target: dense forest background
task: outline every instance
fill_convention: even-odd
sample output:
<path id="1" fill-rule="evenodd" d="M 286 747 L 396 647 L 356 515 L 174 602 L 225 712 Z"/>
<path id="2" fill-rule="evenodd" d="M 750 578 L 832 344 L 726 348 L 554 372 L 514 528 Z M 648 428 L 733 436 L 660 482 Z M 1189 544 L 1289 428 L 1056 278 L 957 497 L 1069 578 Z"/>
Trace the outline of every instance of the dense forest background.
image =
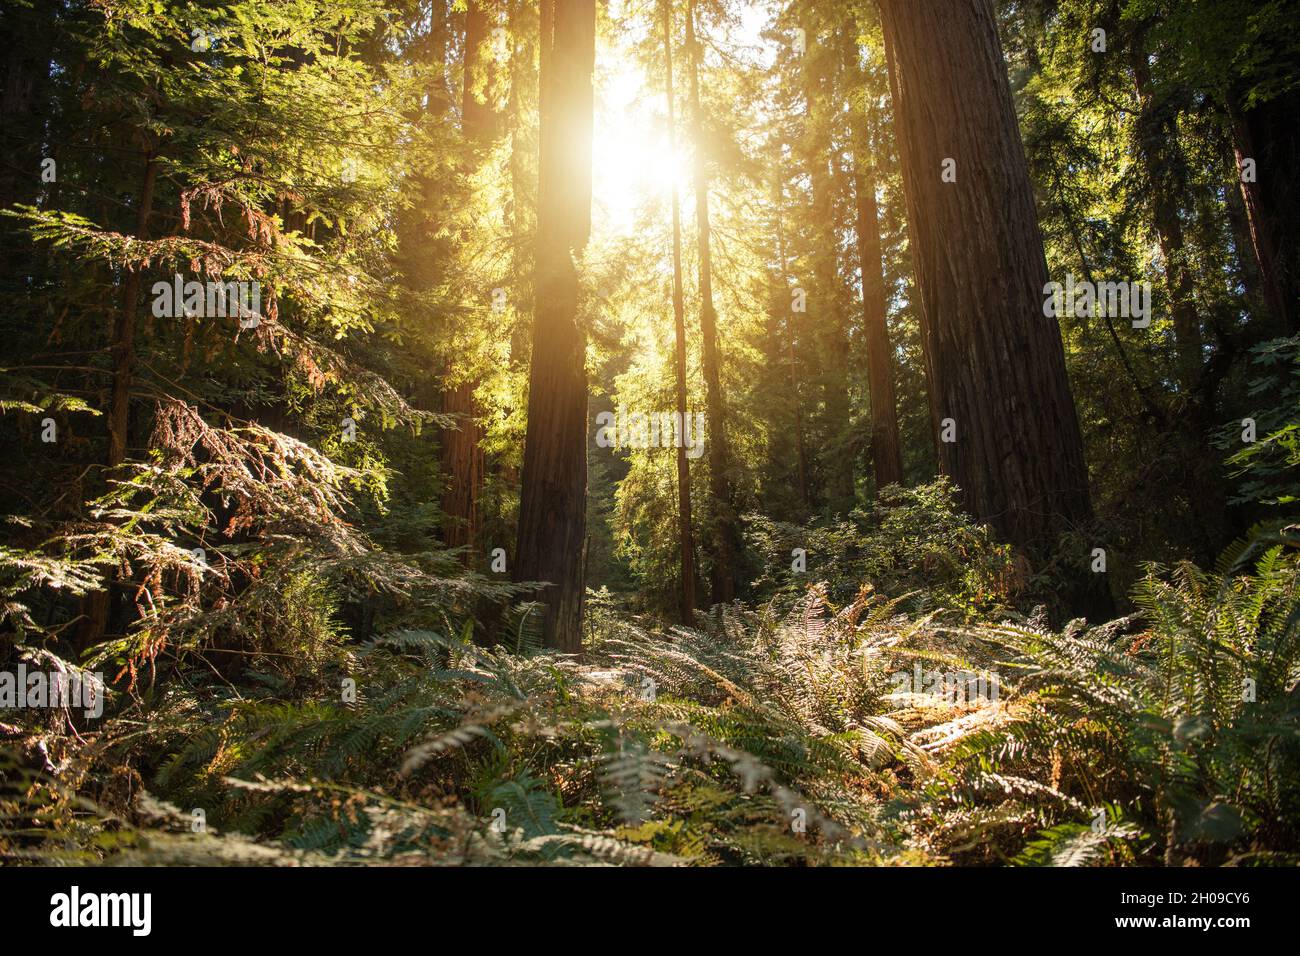
<path id="1" fill-rule="evenodd" d="M 1292 0 L 325 0 L 3 0 L 0 141 L 0 858 L 9 863 L 1292 864 L 1300 858 L 1300 133 L 1300 5 Z M 96 691 L 59 701 L 55 685 Z"/>

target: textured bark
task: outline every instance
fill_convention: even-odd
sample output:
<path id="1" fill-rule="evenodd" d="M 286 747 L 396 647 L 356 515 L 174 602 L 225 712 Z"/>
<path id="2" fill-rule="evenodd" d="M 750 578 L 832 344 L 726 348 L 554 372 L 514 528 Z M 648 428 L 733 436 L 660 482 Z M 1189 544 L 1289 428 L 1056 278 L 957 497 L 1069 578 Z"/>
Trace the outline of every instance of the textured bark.
<path id="1" fill-rule="evenodd" d="M 481 409 L 475 398 L 476 382 L 468 381 L 443 392 L 442 410 L 458 419 L 458 427 L 445 430 L 442 445 L 443 467 L 448 476 L 448 484 L 443 495 L 441 505 L 446 519 L 443 536 L 448 548 L 472 548 L 476 545 L 481 526 L 479 501 L 485 475 L 485 458 L 480 444 L 485 434 L 480 421 Z M 467 549 L 461 557 L 464 562 L 469 563 L 471 552 Z"/>
<path id="2" fill-rule="evenodd" d="M 1291 334 L 1300 329 L 1300 189 L 1295 186 L 1295 171 L 1300 161 L 1300 136 L 1296 130 L 1296 117 L 1300 112 L 1300 92 L 1294 91 L 1246 110 L 1236 94 L 1228 94 L 1227 103 L 1239 180 L 1242 160 L 1249 158 L 1256 162 L 1256 181 L 1239 183 L 1249 225 L 1250 247 L 1256 260 L 1263 297 L 1275 320 Z"/>
<path id="3" fill-rule="evenodd" d="M 697 604 L 694 544 L 692 525 L 689 465 L 684 441 L 677 444 L 676 456 L 680 566 L 682 587 L 680 612 L 683 622 L 691 625 Z M 687 420 L 686 352 L 681 241 L 681 221 L 678 188 L 675 178 L 671 190 L 671 208 L 673 240 L 673 301 L 675 342 L 675 401 L 678 420 L 685 427 Z M 675 156 L 677 146 L 675 100 L 672 53 L 672 0 L 660 0 L 664 37 L 666 93 L 670 147 L 670 156 Z"/>
<path id="4" fill-rule="evenodd" d="M 1248 207 L 1246 183 L 1238 189 L 1229 188 L 1225 193 L 1225 210 L 1233 242 L 1236 274 L 1248 297 L 1263 305 L 1269 317 L 1276 316 L 1276 310 L 1272 302 L 1274 295 L 1265 292 L 1259 251 Z M 1234 141 L 1225 144 L 1225 169 L 1236 170 L 1230 175 L 1239 179 L 1240 159 L 1246 155 L 1237 148 Z M 1273 277 L 1276 294 L 1280 296 L 1280 288 Z"/>
<path id="5" fill-rule="evenodd" d="M 585 246 L 590 230 L 595 0 L 542 0 L 540 48 L 539 213 L 535 271 L 536 293 L 515 580 L 546 582 L 539 599 L 544 603 L 543 634 L 545 645 L 573 653 L 581 652 L 584 585 L 587 417 L 586 336 L 578 317 L 579 281 L 573 256 Z"/>
<path id="6" fill-rule="evenodd" d="M 707 437 L 710 459 L 709 480 L 714 516 L 714 527 L 711 575 L 711 595 L 714 603 L 729 603 L 735 596 L 736 557 L 739 549 L 739 536 L 730 483 L 730 454 L 726 431 L 725 410 L 720 377 L 720 360 L 712 286 L 711 238 L 708 204 L 709 184 L 704 147 L 703 116 L 699 90 L 700 47 L 695 34 L 695 2 L 690 0 L 687 11 L 686 29 L 692 114 L 691 121 L 694 143 L 694 184 L 698 241 L 701 345 L 706 392 Z"/>
<path id="7" fill-rule="evenodd" d="M 481 443 L 485 433 L 481 423 L 482 410 L 475 397 L 477 381 L 467 379 L 443 393 L 442 410 L 458 419 L 458 427 L 446 431 L 443 442 L 442 460 L 449 481 L 440 504 L 446 518 L 444 540 L 448 547 L 465 547 L 462 562 L 470 563 L 481 525 L 480 500 L 486 469 Z M 462 129 L 469 142 L 481 147 L 490 141 L 495 127 L 496 115 L 490 104 L 480 97 L 487 81 L 491 61 L 486 46 L 492 24 L 487 5 L 480 0 L 470 0 L 464 17 L 465 31 L 462 67 L 461 107 Z"/>
<path id="8" fill-rule="evenodd" d="M 874 171 L 867 156 L 867 144 L 860 139 L 855 158 L 855 189 L 857 246 L 861 268 L 864 318 L 863 335 L 867 361 L 872 429 L 871 444 L 877 491 L 890 483 L 902 483 L 902 465 L 894 383 L 893 352 L 888 333 L 886 296 Z"/>
<path id="9" fill-rule="evenodd" d="M 489 138 L 493 133 L 498 116 L 485 96 L 494 61 L 485 45 L 489 39 L 492 25 L 490 5 L 482 0 L 468 0 L 464 18 L 464 43 L 461 98 L 463 128 L 471 139 L 482 140 Z"/>
<path id="10" fill-rule="evenodd" d="M 525 119 L 533 114 L 532 94 L 537 90 L 536 45 L 539 34 L 539 8 L 528 0 L 510 0 L 508 12 L 511 46 L 509 72 L 508 129 L 510 141 L 510 185 L 509 214 L 511 225 L 511 279 L 513 287 L 513 320 L 509 333 L 509 367 L 512 374 L 521 374 L 527 365 L 529 348 L 529 323 L 520 317 L 532 314 L 533 298 L 531 283 L 536 224 L 537 189 L 536 166 L 529 160 L 537 154 L 534 129 Z M 501 481 L 505 495 L 518 494 L 522 468 L 511 459 L 499 462 Z"/>
<path id="11" fill-rule="evenodd" d="M 956 442 L 936 441 L 941 470 L 955 480 L 965 506 L 1011 542 L 1037 554 L 1051 550 L 1064 530 L 1092 518 L 1080 431 L 1066 373 L 1059 325 L 1042 314 L 1047 269 L 1025 157 L 1019 134 L 991 0 L 887 0 L 881 4 L 909 216 L 932 418 L 937 437 L 943 418 L 956 421 Z M 956 159 L 957 182 L 941 181 L 943 159 Z"/>

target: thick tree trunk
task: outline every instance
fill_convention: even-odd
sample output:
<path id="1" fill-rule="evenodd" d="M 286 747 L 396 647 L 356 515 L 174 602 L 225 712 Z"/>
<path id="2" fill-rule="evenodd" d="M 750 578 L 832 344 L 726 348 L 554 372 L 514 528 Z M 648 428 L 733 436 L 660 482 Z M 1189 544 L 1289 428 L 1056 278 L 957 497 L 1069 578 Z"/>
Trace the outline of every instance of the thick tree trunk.
<path id="1" fill-rule="evenodd" d="M 586 244 L 590 230 L 595 0 L 542 0 L 540 48 L 539 213 L 535 271 L 536 295 L 515 579 L 546 582 L 539 599 L 544 603 L 544 644 L 568 652 L 581 653 L 584 587 L 587 419 L 586 336 L 578 317 L 579 282 L 574 257 Z"/>
<path id="2" fill-rule="evenodd" d="M 695 0 L 689 0 L 686 25 L 694 149 L 694 186 L 698 237 L 700 320 L 703 367 L 706 389 L 707 440 L 710 448 L 709 484 L 714 514 L 714 527 L 711 575 L 711 595 L 714 603 L 728 603 L 735 597 L 736 560 L 739 548 L 739 537 L 729 474 L 731 463 L 725 424 L 725 413 L 720 376 L 720 361 L 712 286 L 711 238 L 708 204 L 708 182 L 703 132 L 703 116 L 699 90 L 700 46 L 695 37 Z"/>
<path id="3" fill-rule="evenodd" d="M 1249 225 L 1250 247 L 1256 260 L 1263 297 L 1276 322 L 1291 335 L 1300 329 L 1300 189 L 1295 186 L 1295 171 L 1300 160 L 1300 135 L 1296 133 L 1295 118 L 1300 108 L 1300 92 L 1294 91 L 1246 110 L 1235 93 L 1227 96 L 1227 110 L 1231 124 L 1238 179 Z M 1241 179 L 1242 161 L 1254 160 L 1254 180 Z"/>
<path id="4" fill-rule="evenodd" d="M 537 191 L 536 168 L 532 160 L 536 155 L 533 126 L 525 119 L 533 115 L 532 94 L 537 90 L 536 49 L 540 29 L 538 7 L 527 0 L 510 0 L 508 29 L 511 42 L 509 99 L 507 109 L 510 144 L 510 189 L 509 212 L 511 227 L 511 281 L 513 289 L 512 325 L 509 330 L 509 367 L 512 374 L 520 374 L 527 366 L 530 342 L 528 323 L 520 317 L 533 314 L 532 276 L 536 221 Z M 506 495 L 517 495 L 521 476 L 519 465 L 511 460 L 500 462 L 500 475 Z"/>
<path id="5" fill-rule="evenodd" d="M 1039 555 L 1056 546 L 1060 533 L 1092 518 L 1080 431 L 1066 373 L 1059 325 L 1043 314 L 1046 261 L 991 0 L 885 0 L 881 4 L 908 207 L 930 400 L 941 470 L 955 480 L 966 508 L 1013 543 Z M 943 181 L 946 159 L 955 160 L 956 182 Z M 948 418 L 956 441 L 943 441 Z"/>
<path id="6" fill-rule="evenodd" d="M 1230 188 L 1225 192 L 1225 210 L 1234 248 L 1234 272 L 1249 302 L 1251 314 L 1260 320 L 1259 332 L 1263 332 L 1268 323 L 1276 323 L 1280 329 L 1285 327 L 1285 316 L 1277 314 L 1279 308 L 1285 310 L 1276 273 L 1266 279 L 1263 273 L 1265 259 L 1257 245 L 1256 228 L 1258 224 L 1249 211 L 1246 185 L 1242 184 L 1240 189 Z M 1225 169 L 1238 170 L 1242 155 L 1230 142 L 1225 147 Z M 1271 267 L 1276 268 L 1276 257 L 1269 260 Z M 1233 173 L 1234 178 L 1240 174 Z"/>
<path id="7" fill-rule="evenodd" d="M 444 392 L 442 396 L 442 411 L 458 418 L 458 427 L 446 429 L 442 444 L 443 467 L 449 479 L 440 504 L 446 519 L 443 536 L 448 548 L 466 548 L 461 560 L 468 565 L 480 531 L 480 494 L 485 475 L 485 458 L 481 446 L 484 430 L 480 422 L 481 409 L 475 398 L 476 382 L 466 381 Z"/>
<path id="8" fill-rule="evenodd" d="M 868 372 L 872 428 L 871 444 L 877 491 L 887 485 L 902 482 L 902 466 L 895 394 L 893 353 L 887 326 L 887 307 L 874 172 L 867 154 L 867 144 L 860 139 L 855 158 L 855 188 L 857 245 L 861 268 L 864 317 L 864 338 Z"/>
<path id="9" fill-rule="evenodd" d="M 487 98 L 493 60 L 486 46 L 491 34 L 492 18 L 488 3 L 483 0 L 468 0 L 464 17 L 464 42 L 461 99 L 463 129 L 472 140 L 485 141 L 493 135 L 497 114 Z"/>
<path id="10" fill-rule="evenodd" d="M 682 585 L 681 602 L 681 618 L 688 625 L 692 623 L 697 602 L 693 531 L 692 526 L 689 465 L 684 441 L 680 441 L 676 450 L 680 568 Z M 671 188 L 671 207 L 673 239 L 673 300 L 675 340 L 675 405 L 680 426 L 685 430 L 687 419 L 686 348 L 681 244 L 681 220 L 678 188 L 675 178 Z M 672 0 L 660 0 L 664 34 L 666 93 L 671 158 L 676 156 L 677 143 L 672 51 Z"/>

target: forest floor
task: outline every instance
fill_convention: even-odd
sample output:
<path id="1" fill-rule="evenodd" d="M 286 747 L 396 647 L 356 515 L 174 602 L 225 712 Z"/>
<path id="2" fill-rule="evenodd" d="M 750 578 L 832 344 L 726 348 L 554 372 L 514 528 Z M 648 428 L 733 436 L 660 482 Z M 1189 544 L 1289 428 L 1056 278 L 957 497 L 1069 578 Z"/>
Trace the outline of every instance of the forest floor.
<path id="1" fill-rule="evenodd" d="M 0 729 L 0 857 L 60 864 L 449 865 L 1082 865 L 1295 863 L 1299 789 L 1295 785 L 1300 696 L 1295 690 L 1300 583 L 1293 554 L 1279 545 L 1249 555 L 1253 563 L 1220 577 L 1187 565 L 1152 572 L 1135 593 L 1138 614 L 1094 628 L 1079 620 L 1061 628 L 1009 611 L 982 619 L 860 589 L 850 601 L 833 602 L 824 583 L 782 592 L 760 604 L 716 607 L 689 629 L 631 613 L 609 592 L 590 593 L 583 659 L 521 646 L 488 648 L 471 642 L 468 629 L 400 630 L 359 644 L 333 625 L 330 611 L 300 616 L 294 643 L 224 660 L 213 649 L 190 651 L 183 667 L 137 664 L 115 687 L 102 722 L 28 714 Z M 311 604 L 311 589 L 286 590 Z"/>

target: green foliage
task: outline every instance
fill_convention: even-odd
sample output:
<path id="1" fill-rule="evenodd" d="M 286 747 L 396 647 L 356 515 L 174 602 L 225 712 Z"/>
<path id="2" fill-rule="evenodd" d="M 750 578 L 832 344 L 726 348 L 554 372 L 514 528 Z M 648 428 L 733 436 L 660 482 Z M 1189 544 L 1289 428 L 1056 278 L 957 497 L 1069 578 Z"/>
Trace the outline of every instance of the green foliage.
<path id="1" fill-rule="evenodd" d="M 883 594 L 905 599 L 918 613 L 943 607 L 969 616 L 992 612 L 1011 603 L 1020 585 L 1009 548 L 996 542 L 988 528 L 972 521 L 958 506 L 947 479 L 911 488 L 887 487 L 871 505 L 834 524 L 812 523 L 804 527 L 775 521 L 761 515 L 748 515 L 750 541 L 767 572 L 754 583 L 759 594 L 798 595 L 810 581 L 826 581 L 829 599 L 838 605 L 850 601 L 865 583 Z M 806 551 L 806 570 L 794 570 L 793 549 Z"/>
<path id="2" fill-rule="evenodd" d="M 1253 362 L 1260 373 L 1250 382 L 1249 395 L 1253 401 L 1266 400 L 1268 404 L 1248 416 L 1253 424 L 1255 440 L 1241 447 L 1246 420 L 1226 427 L 1218 441 L 1219 448 L 1234 450 L 1226 461 L 1236 467 L 1234 475 L 1239 480 L 1235 501 L 1240 503 L 1259 502 L 1274 505 L 1293 506 L 1300 501 L 1300 335 L 1261 343 L 1253 349 Z"/>
<path id="3" fill-rule="evenodd" d="M 677 863 L 988 862 L 1064 866 L 1163 862 L 1242 863 L 1300 859 L 1300 715 L 1292 689 L 1300 676 L 1300 562 L 1293 537 L 1275 535 L 1225 555 L 1222 572 L 1152 568 L 1134 595 L 1141 620 L 1055 632 L 1035 622 L 949 626 L 910 617 L 866 592 L 834 614 L 821 587 L 753 609 L 718 610 L 704 630 L 650 628 L 594 597 L 588 660 L 490 650 L 431 631 L 403 631 L 318 662 L 318 677 L 288 685 L 268 672 L 246 672 L 238 694 L 214 680 L 139 700 L 96 732 L 92 748 L 68 750 L 64 770 L 40 769 L 36 740 L 57 760 L 68 739 L 28 736 L 26 746 L 2 748 L 26 782 L 5 791 L 0 846 L 9 858 L 64 859 L 69 841 L 97 860 L 221 862 L 324 859 L 354 863 Z M 1001 694 L 962 702 L 921 694 L 888 694 L 891 676 L 915 662 L 996 674 Z M 149 791 L 177 807 L 204 807 L 213 832 L 183 839 L 176 832 L 188 817 L 127 796 L 115 783 L 121 767 L 139 767 Z M 356 681 L 355 703 L 338 691 L 344 675 Z"/>
<path id="4" fill-rule="evenodd" d="M 1229 565 L 1222 575 L 1209 575 L 1186 563 L 1168 572 L 1154 567 L 1133 595 L 1147 630 L 1127 637 L 1117 625 L 1057 634 L 1024 626 L 973 629 L 968 635 L 993 645 L 1014 677 L 1003 724 L 969 735 L 955 750 L 943 803 L 959 814 L 988 802 L 990 790 L 1002 792 L 1001 811 L 1015 813 L 984 829 L 992 840 L 981 852 L 1012 855 L 1015 832 L 1032 823 L 1043 830 L 1021 853 L 1018 862 L 1062 864 L 1098 855 L 1115 863 L 1145 858 L 1167 862 L 1240 863 L 1300 852 L 1295 800 L 1300 790 L 1300 714 L 1292 688 L 1300 674 L 1300 564 L 1294 537 L 1264 550 L 1249 573 Z M 1104 827 L 1082 818 L 1106 811 Z M 1048 780 L 1051 786 L 1027 786 L 1029 780 Z"/>

